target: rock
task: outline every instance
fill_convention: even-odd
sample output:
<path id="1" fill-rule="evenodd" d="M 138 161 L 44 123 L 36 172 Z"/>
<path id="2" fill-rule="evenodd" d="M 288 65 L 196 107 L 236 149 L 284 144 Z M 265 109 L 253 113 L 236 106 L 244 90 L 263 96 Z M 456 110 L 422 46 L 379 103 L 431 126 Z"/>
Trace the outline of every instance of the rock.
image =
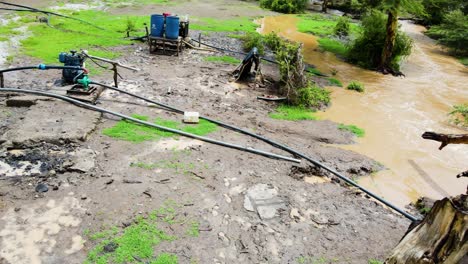
<path id="1" fill-rule="evenodd" d="M 107 244 L 103 247 L 103 251 L 107 253 L 110 253 L 115 251 L 118 247 L 118 246 L 115 242 L 111 242 Z"/>
<path id="2" fill-rule="evenodd" d="M 36 192 L 42 193 L 47 192 L 49 188 L 48 187 L 46 184 L 41 183 L 37 185 L 35 189 Z"/>
<path id="3" fill-rule="evenodd" d="M 286 210 L 286 203 L 278 195 L 277 189 L 273 186 L 265 184 L 257 184 L 248 189 L 245 196 L 244 203 L 244 208 L 249 211 L 253 212 L 257 212 L 259 216 L 262 220 L 267 219 L 271 219 L 275 217 L 278 209 Z"/>
<path id="4" fill-rule="evenodd" d="M 95 166 L 95 161 L 96 155 L 94 151 L 90 149 L 79 149 L 73 153 L 72 154 L 73 158 L 72 159 L 73 165 L 69 168 L 72 170 L 82 172 L 88 172 L 94 168 Z"/>

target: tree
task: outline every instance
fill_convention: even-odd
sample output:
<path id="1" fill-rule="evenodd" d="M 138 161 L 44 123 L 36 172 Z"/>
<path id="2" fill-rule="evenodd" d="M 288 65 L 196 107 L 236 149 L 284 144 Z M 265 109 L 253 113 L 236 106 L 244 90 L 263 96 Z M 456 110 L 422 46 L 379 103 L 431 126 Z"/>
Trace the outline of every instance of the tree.
<path id="1" fill-rule="evenodd" d="M 383 8 L 387 14 L 386 34 L 384 46 L 382 52 L 379 69 L 381 71 L 384 73 L 389 73 L 398 74 L 393 69 L 391 64 L 393 56 L 393 52 L 395 44 L 395 40 L 397 35 L 398 25 L 398 19 L 399 13 L 403 10 L 416 14 L 424 14 L 422 3 L 418 0 L 386 0 L 384 3 Z"/>

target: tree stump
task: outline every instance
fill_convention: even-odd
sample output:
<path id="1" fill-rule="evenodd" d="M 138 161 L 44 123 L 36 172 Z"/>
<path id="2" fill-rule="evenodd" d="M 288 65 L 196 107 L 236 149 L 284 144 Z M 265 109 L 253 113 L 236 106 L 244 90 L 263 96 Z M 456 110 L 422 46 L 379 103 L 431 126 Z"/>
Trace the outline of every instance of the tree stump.
<path id="1" fill-rule="evenodd" d="M 388 264 L 408 264 L 425 263 L 429 264 L 442 263 L 447 264 L 468 263 L 468 203 L 467 199 L 468 195 L 461 195 L 452 199 L 446 198 L 435 202 L 434 206 L 428 215 L 418 224 L 406 234 L 384 263 Z"/>

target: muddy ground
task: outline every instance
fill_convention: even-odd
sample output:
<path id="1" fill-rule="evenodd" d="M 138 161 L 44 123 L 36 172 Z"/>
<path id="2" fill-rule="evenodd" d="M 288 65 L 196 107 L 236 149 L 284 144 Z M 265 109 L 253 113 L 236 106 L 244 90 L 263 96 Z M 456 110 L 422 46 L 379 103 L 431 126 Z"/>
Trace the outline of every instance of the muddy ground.
<path id="1" fill-rule="evenodd" d="M 268 158 L 181 137 L 134 143 L 102 135 L 102 130 L 118 123 L 117 118 L 83 109 L 59 101 L 31 96 L 0 94 L 0 263 L 82 263 L 96 243 L 87 234 L 114 226 L 123 229 L 132 223 L 137 216 L 145 216 L 169 201 L 176 202 L 176 218 L 198 222 L 198 236 L 188 236 L 184 225 L 161 222 L 161 228 L 178 238 L 174 241 L 161 243 L 155 250 L 155 255 L 164 252 L 176 253 L 181 263 L 366 263 L 371 259 L 383 259 L 405 233 L 410 222 L 364 195 L 304 162 L 297 164 Z M 268 87 L 232 83 L 229 76 L 235 65 L 207 62 L 202 58 L 212 53 L 186 49 L 179 57 L 150 55 L 146 45 L 137 43 L 131 46 L 117 48 L 125 54 L 120 61 L 143 69 L 139 72 L 122 71 L 121 88 L 184 109 L 192 111 L 245 128 L 288 145 L 353 178 L 368 174 L 383 168 L 370 158 L 332 146 L 336 144 L 353 144 L 353 134 L 337 129 L 337 124 L 330 121 L 286 121 L 271 119 L 267 114 L 275 109 L 275 103 L 256 100 L 258 95 L 275 93 Z M 137 114 L 181 121 L 181 116 L 115 92 L 105 91 L 98 102 L 98 106 L 129 114 Z M 53 86 L 60 78 L 60 73 L 55 71 L 39 72 L 17 72 L 6 75 L 6 86 L 64 92 L 64 88 Z M 247 136 L 220 128 L 209 137 L 284 155 L 288 154 Z M 166 161 L 176 163 L 183 167 L 141 168 L 133 165 L 137 163 L 151 164 Z M 263 74 L 274 79 L 278 76 L 275 65 L 263 64 Z M 111 73 L 105 73 L 92 79 L 111 84 Z M 26 58 L 13 64 L 22 65 L 37 61 Z M 40 193 L 46 186 L 49 191 Z"/>

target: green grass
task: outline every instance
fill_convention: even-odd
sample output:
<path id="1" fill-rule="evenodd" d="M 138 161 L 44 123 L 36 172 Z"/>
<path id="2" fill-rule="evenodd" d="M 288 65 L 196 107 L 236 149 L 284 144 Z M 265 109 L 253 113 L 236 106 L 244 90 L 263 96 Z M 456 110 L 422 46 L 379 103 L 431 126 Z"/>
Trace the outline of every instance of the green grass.
<path id="1" fill-rule="evenodd" d="M 347 53 L 347 49 L 346 45 L 339 41 L 335 39 L 329 38 L 320 38 L 319 40 L 318 38 L 319 47 L 326 51 L 334 53 L 342 57 L 346 57 Z"/>
<path id="2" fill-rule="evenodd" d="M 307 72 L 317 76 L 323 76 L 324 74 L 319 70 L 317 68 L 307 67 L 306 70 Z"/>
<path id="3" fill-rule="evenodd" d="M 455 105 L 452 107 L 452 111 L 448 114 L 451 116 L 451 120 L 450 121 L 457 125 L 462 125 L 460 126 L 468 127 L 468 103 L 464 103 L 466 104 Z"/>
<path id="4" fill-rule="evenodd" d="M 175 237 L 169 235 L 158 228 L 157 220 L 146 219 L 139 217 L 134 224 L 117 233 L 107 233 L 96 238 L 101 241 L 89 252 L 85 263 L 133 263 L 137 259 L 155 259 L 150 263 L 177 263 L 177 256 L 165 253 L 161 254 L 155 258 L 153 257 L 154 248 L 163 241 L 170 241 L 175 240 Z M 103 249 L 109 245 L 114 245 L 115 250 L 111 252 L 107 252 Z M 160 262 L 164 260 L 173 260 L 170 262 Z"/>
<path id="5" fill-rule="evenodd" d="M 341 81 L 335 78 L 329 77 L 331 78 L 326 79 L 330 82 L 330 84 L 334 86 L 343 87 L 343 85 Z"/>
<path id="6" fill-rule="evenodd" d="M 84 20 L 105 29 L 101 30 L 90 25 L 73 20 L 54 16 L 49 20 L 52 28 L 43 23 L 35 22 L 34 16 L 29 14 L 21 14 L 21 22 L 28 26 L 29 31 L 32 35 L 21 42 L 23 52 L 27 55 L 40 59 L 46 63 L 58 63 L 58 54 L 61 52 L 66 52 L 73 49 L 76 50 L 84 49 L 88 50 L 90 54 L 108 58 L 114 58 L 119 56 L 119 53 L 112 51 L 106 48 L 132 43 L 131 41 L 123 39 L 126 35 L 127 21 L 132 21 L 136 28 L 142 32 L 137 34 L 141 34 L 144 30 L 143 22 L 149 23 L 149 16 L 129 16 L 125 15 L 117 16 L 101 11 L 88 10 L 76 12 L 62 9 L 59 13 Z"/>
<path id="7" fill-rule="evenodd" d="M 339 124 L 338 127 L 338 129 L 342 130 L 349 131 L 354 134 L 358 137 L 364 137 L 365 135 L 365 130 L 354 125 L 349 125 Z"/>
<path id="8" fill-rule="evenodd" d="M 187 234 L 192 237 L 198 237 L 199 235 L 199 223 L 195 221 L 193 221 L 190 226 L 188 230 L 187 229 Z"/>
<path id="9" fill-rule="evenodd" d="M 383 262 L 375 259 L 370 259 L 368 262 L 368 264 L 383 264 Z"/>
<path id="10" fill-rule="evenodd" d="M 204 60 L 210 62 L 220 62 L 232 64 L 239 64 L 240 62 L 240 60 L 231 56 L 207 56 L 209 57 L 205 57 Z"/>
<path id="11" fill-rule="evenodd" d="M 122 7 L 139 5 L 158 4 L 166 5 L 171 4 L 175 4 L 173 0 L 128 0 L 124 1 L 120 0 L 105 0 L 103 1 L 107 6 L 116 7 Z"/>
<path id="12" fill-rule="evenodd" d="M 210 31 L 221 32 L 255 32 L 258 25 L 255 24 L 252 19 L 244 17 L 240 17 L 233 19 L 221 19 L 223 20 L 212 18 L 195 18 L 191 20 L 190 28 L 194 30 Z"/>
<path id="13" fill-rule="evenodd" d="M 158 140 L 164 137 L 176 137 L 177 134 L 138 124 L 131 121 L 121 120 L 117 124 L 110 128 L 107 128 L 102 131 L 103 134 L 111 137 L 136 143 L 152 140 Z M 163 126 L 202 136 L 208 134 L 217 130 L 217 125 L 214 124 L 205 120 L 200 120 L 199 124 L 195 125 L 184 125 L 179 122 L 168 120 L 164 120 L 159 118 L 153 123 Z M 145 121 L 149 120 L 148 116 L 132 115 L 132 117 Z"/>
<path id="14" fill-rule="evenodd" d="M 461 63 L 466 66 L 468 66 L 468 57 L 463 57 L 458 59 L 460 62 Z"/>
<path id="15" fill-rule="evenodd" d="M 311 14 L 307 15 L 298 15 L 299 20 L 297 24 L 297 28 L 299 32 L 306 33 L 310 33 L 320 37 L 329 36 L 334 35 L 334 29 L 338 21 L 338 17 L 327 17 L 321 14 Z M 350 23 L 350 34 L 353 35 L 357 34 L 359 30 L 359 25 L 355 23 Z"/>
<path id="16" fill-rule="evenodd" d="M 317 120 L 317 117 L 314 116 L 314 111 L 308 109 L 303 107 L 294 106 L 286 105 L 285 104 L 279 106 L 274 113 L 270 113 L 269 116 L 274 119 L 285 120 L 293 121 L 304 120 Z"/>
<path id="17" fill-rule="evenodd" d="M 365 88 L 363 84 L 359 82 L 355 81 L 351 81 L 348 85 L 346 89 L 351 90 L 358 91 L 356 92 L 361 92 L 361 93 L 365 91 Z"/>
<path id="18" fill-rule="evenodd" d="M 186 217 L 177 217 L 182 214 L 176 210 L 182 206 L 171 200 L 166 200 L 159 208 L 149 213 L 146 217 L 138 216 L 131 225 L 123 229 L 115 227 L 99 232 L 92 234 L 88 229 L 85 234 L 93 245 L 88 252 L 85 264 L 132 263 L 171 264 L 178 264 L 178 256 L 167 252 L 160 252 L 156 254 L 158 245 L 162 243 L 170 243 L 176 240 L 177 236 L 166 233 L 163 229 L 170 230 L 175 230 L 169 226 L 176 224 L 190 231 L 186 235 L 196 238 L 195 227 L 198 232 L 198 222 L 188 221 Z"/>

